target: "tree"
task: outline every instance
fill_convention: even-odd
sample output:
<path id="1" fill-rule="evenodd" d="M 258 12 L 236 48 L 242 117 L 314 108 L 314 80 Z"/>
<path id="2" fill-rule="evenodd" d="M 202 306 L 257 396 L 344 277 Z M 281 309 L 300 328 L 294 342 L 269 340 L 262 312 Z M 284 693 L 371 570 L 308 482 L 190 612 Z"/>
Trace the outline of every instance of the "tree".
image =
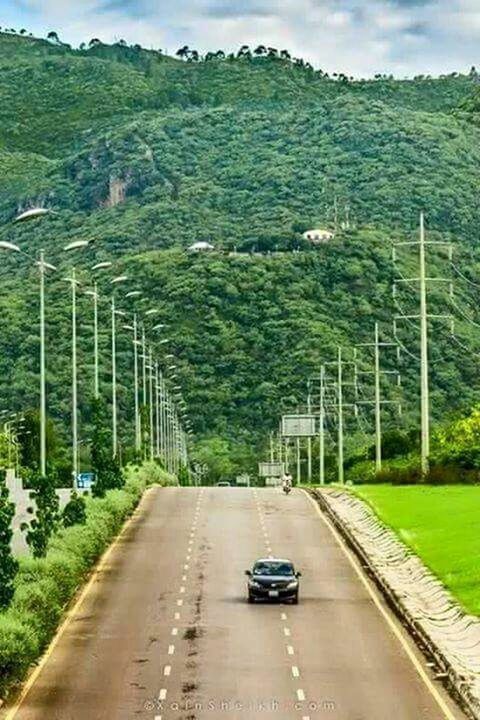
<path id="1" fill-rule="evenodd" d="M 27 512 L 33 516 L 29 523 L 22 523 L 21 527 L 22 531 L 26 531 L 26 540 L 32 552 L 33 556 L 37 558 L 45 556 L 50 538 L 57 528 L 60 520 L 59 501 L 55 488 L 55 482 L 52 476 L 43 476 L 33 471 L 30 475 L 30 483 L 32 487 L 29 498 L 34 501 L 34 506 L 27 507 Z"/>
<path id="2" fill-rule="evenodd" d="M 223 438 L 218 436 L 213 436 L 199 441 L 195 449 L 195 460 L 208 467 L 207 476 L 208 479 L 213 485 L 223 479 L 231 479 L 234 471 L 234 466 L 231 459 L 231 450 L 229 442 Z"/>
<path id="3" fill-rule="evenodd" d="M 12 529 L 12 522 L 15 512 L 15 507 L 9 498 L 9 492 L 5 482 L 5 472 L 3 471 L 0 478 L 0 609 L 7 607 L 13 595 L 14 589 L 14 579 L 19 566 L 17 560 L 13 557 L 11 549 Z"/>
<path id="4" fill-rule="evenodd" d="M 188 46 L 186 45 L 177 50 L 176 55 L 182 59 L 186 59 L 189 55 L 190 51 Z"/>
<path id="5" fill-rule="evenodd" d="M 92 459 L 92 469 L 95 474 L 95 481 L 92 490 L 93 495 L 102 498 L 107 490 L 123 486 L 123 476 L 117 459 L 112 456 L 112 435 L 109 424 L 109 419 L 105 402 L 101 399 L 95 399 L 93 402 L 93 425 L 91 459 Z"/>
<path id="6" fill-rule="evenodd" d="M 254 50 L 254 54 L 258 56 L 261 56 L 266 54 L 267 52 L 266 48 L 264 45 L 260 45 Z"/>
<path id="7" fill-rule="evenodd" d="M 59 37 L 56 31 L 50 31 L 47 36 L 47 39 L 57 44 L 61 44 Z"/>

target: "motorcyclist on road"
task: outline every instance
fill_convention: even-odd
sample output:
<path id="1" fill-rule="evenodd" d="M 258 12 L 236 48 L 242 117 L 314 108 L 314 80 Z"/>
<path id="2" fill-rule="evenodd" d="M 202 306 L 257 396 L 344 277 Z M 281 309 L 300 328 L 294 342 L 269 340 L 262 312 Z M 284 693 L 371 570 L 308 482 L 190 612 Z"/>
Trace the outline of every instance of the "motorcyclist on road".
<path id="1" fill-rule="evenodd" d="M 282 488 L 284 491 L 287 490 L 287 493 L 292 487 L 292 476 L 288 473 L 287 473 L 283 476 L 282 483 Z"/>

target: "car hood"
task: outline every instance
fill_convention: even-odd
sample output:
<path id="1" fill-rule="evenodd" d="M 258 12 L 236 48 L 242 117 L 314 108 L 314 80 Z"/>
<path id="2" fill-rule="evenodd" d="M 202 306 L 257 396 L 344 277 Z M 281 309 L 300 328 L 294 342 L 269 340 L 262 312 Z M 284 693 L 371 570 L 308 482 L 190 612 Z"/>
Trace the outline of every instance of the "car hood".
<path id="1" fill-rule="evenodd" d="M 293 581 L 298 579 L 294 576 L 287 576 L 255 575 L 251 578 L 255 581 L 264 586 L 269 586 L 284 587 Z"/>

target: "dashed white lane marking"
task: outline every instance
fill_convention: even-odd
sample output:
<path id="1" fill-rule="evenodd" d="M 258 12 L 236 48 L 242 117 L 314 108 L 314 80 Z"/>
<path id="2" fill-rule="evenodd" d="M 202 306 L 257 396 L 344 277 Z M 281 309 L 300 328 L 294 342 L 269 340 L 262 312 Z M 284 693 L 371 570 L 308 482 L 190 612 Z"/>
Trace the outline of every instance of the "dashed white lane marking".
<path id="1" fill-rule="evenodd" d="M 171 635 L 173 636 L 177 636 L 178 634 L 178 628 L 174 627 L 173 629 L 172 627 Z"/>
<path id="2" fill-rule="evenodd" d="M 188 570 L 189 569 L 189 565 L 187 564 L 184 565 L 184 570 Z"/>
<path id="3" fill-rule="evenodd" d="M 173 655 L 175 651 L 175 645 L 171 644 L 168 648 L 168 655 Z"/>
<path id="4" fill-rule="evenodd" d="M 298 678 L 300 675 L 299 668 L 296 666 L 292 666 L 291 670 L 292 674 L 293 677 Z"/>
<path id="5" fill-rule="evenodd" d="M 179 620 L 180 618 L 180 614 L 179 612 L 175 612 L 174 617 L 175 620 Z"/>
<path id="6" fill-rule="evenodd" d="M 298 701 L 303 702 L 301 701 L 305 701 L 305 694 L 302 688 L 296 690 L 296 692 Z"/>
<path id="7" fill-rule="evenodd" d="M 177 602 L 177 606 L 181 606 L 183 605 L 183 601 L 182 599 L 178 599 Z"/>
<path id="8" fill-rule="evenodd" d="M 164 668 L 164 676 L 169 677 L 171 673 L 171 667 L 170 665 L 166 665 Z"/>
<path id="9" fill-rule="evenodd" d="M 286 613 L 281 613 L 281 619 L 283 620 L 287 620 L 287 616 Z"/>
<path id="10" fill-rule="evenodd" d="M 180 589 L 180 593 L 183 593 L 181 594 L 185 593 L 185 586 L 181 586 Z"/>
<path id="11" fill-rule="evenodd" d="M 167 695 L 167 690 L 164 688 L 162 688 L 159 693 L 158 699 L 161 700 L 165 700 Z"/>
<path id="12" fill-rule="evenodd" d="M 310 716 L 302 716 L 302 720 L 310 720 Z"/>
<path id="13" fill-rule="evenodd" d="M 293 646 L 289 645 L 287 645 L 287 653 L 290 655 L 294 655 L 294 650 Z"/>
<path id="14" fill-rule="evenodd" d="M 187 555 L 186 558 L 187 561 L 190 561 L 191 557 L 191 555 Z"/>
<path id="15" fill-rule="evenodd" d="M 154 720 L 162 720 L 162 716 L 159 715 L 155 715 L 157 716 L 154 716 Z"/>
<path id="16" fill-rule="evenodd" d="M 287 638 L 288 637 L 291 635 L 291 632 L 289 628 L 287 627 L 285 627 L 283 628 L 284 634 Z"/>
<path id="17" fill-rule="evenodd" d="M 185 582 L 187 579 L 187 575 L 183 575 L 182 577 L 182 581 Z"/>

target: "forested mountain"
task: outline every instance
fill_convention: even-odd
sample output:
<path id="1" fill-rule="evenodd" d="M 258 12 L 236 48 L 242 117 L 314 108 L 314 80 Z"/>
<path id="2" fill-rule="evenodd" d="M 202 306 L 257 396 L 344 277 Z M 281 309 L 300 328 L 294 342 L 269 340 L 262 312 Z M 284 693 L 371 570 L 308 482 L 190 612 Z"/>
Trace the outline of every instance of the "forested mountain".
<path id="1" fill-rule="evenodd" d="M 49 405 L 65 428 L 69 415 L 69 324 L 68 286 L 61 280 L 70 261 L 61 249 L 72 239 L 88 239 L 91 247 L 76 258 L 85 288 L 91 281 L 87 268 L 107 258 L 131 278 L 128 289 L 141 288 L 160 311 L 160 323 L 165 321 L 197 437 L 220 436 L 235 448 L 255 445 L 274 424 L 281 404 L 300 399 L 307 375 L 317 372 L 320 359 L 333 360 L 338 341 L 347 348 L 370 339 L 377 318 L 388 335 L 397 308 L 391 298 L 391 282 L 396 273 L 391 261 L 391 240 L 410 239 L 416 231 L 420 209 L 426 211 L 429 231 L 457 244 L 453 267 L 444 256 L 433 259 L 433 270 L 446 276 L 457 273 L 459 293 L 454 299 L 437 291 L 432 301 L 437 312 L 463 312 L 455 340 L 444 327 L 434 333 L 433 408 L 436 415 L 467 409 L 475 399 L 478 367 L 473 353 L 480 349 L 479 329 L 465 318 L 478 322 L 474 284 L 478 265 L 480 158 L 480 130 L 476 121 L 477 74 L 408 80 L 332 78 L 284 55 L 241 53 L 241 57 L 175 58 L 121 44 L 111 47 L 95 42 L 77 51 L 58 43 L 0 33 L 0 237 L 35 255 L 42 246 L 59 271 L 48 281 Z M 21 409 L 35 405 L 37 386 L 36 276 L 25 257 L 6 253 L 2 258 L 0 386 L 2 409 Z M 91 383 L 91 308 L 86 298 L 80 299 L 81 400 L 86 424 Z M 121 336 L 121 405 L 125 418 L 131 411 L 131 346 L 126 334 Z M 404 354 L 406 424 L 415 416 L 416 369 L 413 358 Z M 19 227 L 10 224 L 18 210 L 41 203 L 57 211 L 49 219 Z M 302 232 L 313 227 L 334 227 L 336 205 L 337 234 L 331 242 L 315 249 L 303 240 Z M 105 299 L 101 311 L 104 355 L 103 388 L 108 393 L 108 307 Z M 210 255 L 192 256 L 184 249 L 197 240 L 207 240 L 217 248 Z M 415 353 L 415 329 L 408 324 L 402 332 L 407 349 Z M 470 351 L 459 350 L 458 338 Z"/>

